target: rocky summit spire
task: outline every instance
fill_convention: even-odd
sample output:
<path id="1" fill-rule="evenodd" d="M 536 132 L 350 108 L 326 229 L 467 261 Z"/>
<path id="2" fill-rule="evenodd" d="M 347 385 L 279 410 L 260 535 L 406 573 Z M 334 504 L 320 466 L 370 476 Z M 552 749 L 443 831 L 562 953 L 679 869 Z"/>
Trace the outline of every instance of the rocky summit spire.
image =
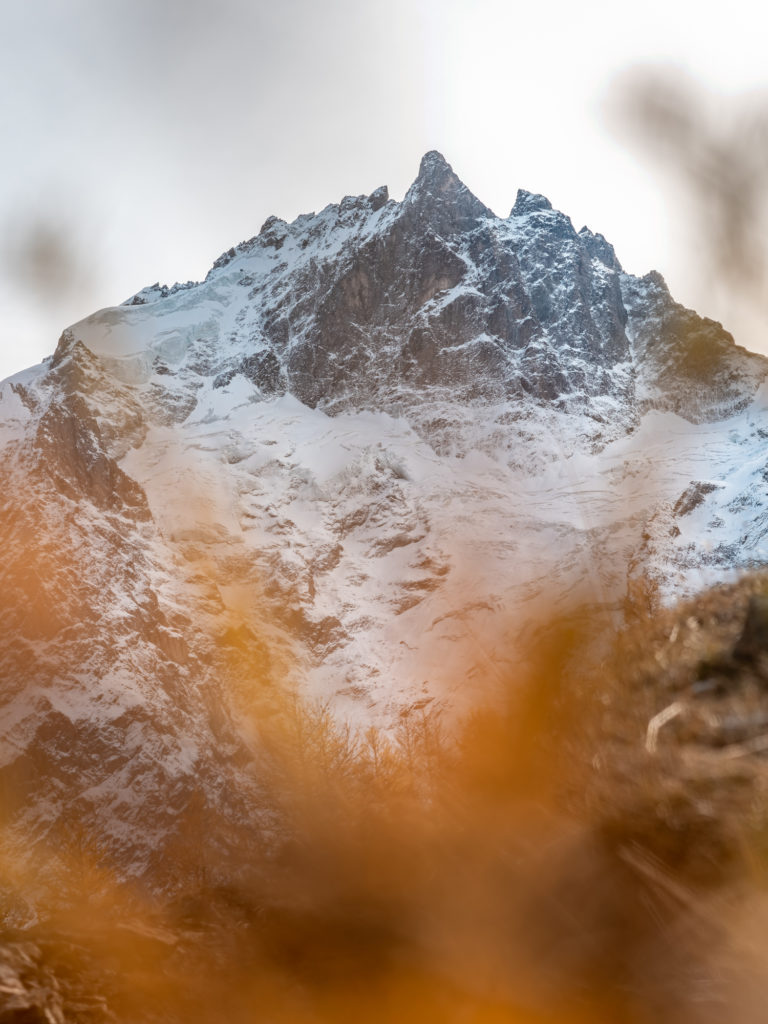
<path id="1" fill-rule="evenodd" d="M 510 216 L 518 216 L 552 209 L 552 204 L 545 196 L 519 188 L 517 194 L 516 200 L 511 212 Z"/>
<path id="2" fill-rule="evenodd" d="M 441 153 L 436 150 L 429 150 L 421 159 L 417 181 L 425 183 L 440 185 L 450 179 L 461 185 L 460 181 L 450 165 Z"/>
<path id="3" fill-rule="evenodd" d="M 492 212 L 471 193 L 453 170 L 442 154 L 435 150 L 430 150 L 421 159 L 418 175 L 405 197 L 405 202 L 412 204 L 427 215 L 435 228 L 442 233 L 453 229 L 464 230 L 471 229 L 481 218 L 494 216 Z"/>

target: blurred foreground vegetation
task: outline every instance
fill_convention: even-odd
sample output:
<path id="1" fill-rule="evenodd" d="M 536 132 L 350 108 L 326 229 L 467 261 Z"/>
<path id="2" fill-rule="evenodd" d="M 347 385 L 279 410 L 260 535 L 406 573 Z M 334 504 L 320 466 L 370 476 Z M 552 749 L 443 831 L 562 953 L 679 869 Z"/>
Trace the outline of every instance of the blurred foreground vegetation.
<path id="1" fill-rule="evenodd" d="M 636 594 L 620 634 L 586 608 L 541 626 L 513 677 L 499 681 L 498 700 L 457 725 L 429 706 L 410 710 L 392 731 L 356 733 L 336 722 L 329 708 L 289 699 L 283 711 L 258 725 L 258 765 L 268 825 L 261 831 L 217 835 L 203 797 L 192 800 L 166 853 L 168 874 L 161 886 L 125 882 L 83 822 L 69 821 L 42 856 L 8 842 L 2 866 L 3 943 L 0 958 L 0 1023 L 103 1022 L 383 1022 L 689 1022 L 762 1020 L 767 954 L 761 934 L 768 920 L 768 740 L 768 627 L 768 581 L 755 575 L 670 611 L 655 607 L 651 590 Z"/>

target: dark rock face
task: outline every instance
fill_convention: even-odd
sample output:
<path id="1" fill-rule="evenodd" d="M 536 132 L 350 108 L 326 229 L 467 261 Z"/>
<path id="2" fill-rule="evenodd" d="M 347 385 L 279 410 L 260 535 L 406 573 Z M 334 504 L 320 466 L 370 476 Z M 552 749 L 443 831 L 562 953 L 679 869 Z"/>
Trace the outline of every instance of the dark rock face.
<path id="1" fill-rule="evenodd" d="M 516 200 L 511 212 L 511 216 L 520 216 L 531 213 L 552 209 L 552 205 L 548 199 L 542 195 L 531 193 L 523 189 L 518 189 Z"/>
<path id="2" fill-rule="evenodd" d="M 321 253 L 291 275 L 290 304 L 270 301 L 270 279 L 256 285 L 249 298 L 262 308 L 248 330 L 268 343 L 283 372 L 273 361 L 270 379 L 286 376 L 288 388 L 304 403 L 332 410 L 357 405 L 391 406 L 409 392 L 430 387 L 449 389 L 455 400 L 497 400 L 528 395 L 543 403 L 560 399 L 583 404 L 587 394 L 623 391 L 626 384 L 609 381 L 604 373 L 584 372 L 583 359 L 607 373 L 629 356 L 617 260 L 602 236 L 576 233 L 567 218 L 555 212 L 544 198 L 521 193 L 508 222 L 499 221 L 460 181 L 439 153 L 425 155 L 418 177 L 401 204 L 382 205 L 381 196 L 339 206 L 337 218 L 342 223 L 352 218 L 350 239 L 340 255 L 324 262 Z M 353 230 L 362 218 L 383 211 L 375 231 Z M 259 237 L 259 244 L 274 246 L 275 225 L 270 220 Z M 225 386 L 239 368 L 233 367 L 220 373 L 216 385 Z M 590 261 L 599 257 L 609 262 L 598 275 Z M 280 226 L 283 238 L 296 228 Z"/>
<path id="3" fill-rule="evenodd" d="M 239 372 L 257 386 L 265 397 L 269 397 L 285 393 L 287 386 L 282 366 L 274 351 L 268 350 L 244 357 L 237 366 L 220 373 L 213 382 L 213 387 L 217 389 L 227 387 Z"/>
<path id="4" fill-rule="evenodd" d="M 93 355 L 80 343 L 65 335 L 60 342 L 51 364 L 49 380 L 57 395 L 39 420 L 34 443 L 39 457 L 35 465 L 35 473 L 49 476 L 60 491 L 76 500 L 85 495 L 104 511 L 120 511 L 138 519 L 149 519 L 149 511 L 142 490 L 121 471 L 107 449 L 118 439 L 121 447 L 140 439 L 144 429 L 140 405 L 121 400 L 117 403 L 122 415 L 103 430 L 99 423 L 98 409 L 89 402 L 88 395 L 95 395 L 102 402 L 113 386 Z"/>
<path id="5" fill-rule="evenodd" d="M 628 315 L 628 329 L 633 339 L 634 357 L 643 374 L 647 399 L 640 395 L 640 408 L 651 406 L 677 412 L 694 422 L 712 420 L 734 413 L 748 404 L 765 372 L 765 359 L 735 345 L 732 336 L 717 322 L 704 318 L 674 302 L 661 275 L 652 271 L 641 279 L 622 276 L 622 288 Z"/>
<path id="6" fill-rule="evenodd" d="M 243 748 L 214 671 L 202 691 L 191 682 L 207 676 L 211 652 L 204 638 L 195 638 L 190 619 L 159 595 L 169 580 L 169 568 L 153 554 L 151 540 L 156 534 L 144 490 L 119 467 L 118 458 L 129 445 L 141 443 L 147 430 L 146 411 L 130 389 L 113 380 L 84 346 L 65 334 L 38 389 L 50 399 L 32 422 L 26 440 L 0 451 L 0 470 L 6 485 L 0 500 L 0 545 L 4 553 L 0 597 L 0 668 L 4 725 L 0 774 L 0 825 L 22 824 L 25 836 L 58 848 L 57 830 L 75 817 L 92 830 L 104 858 L 162 877 L 163 842 L 172 832 L 192 792 L 230 780 L 231 797 L 225 794 L 216 801 L 219 825 L 238 810 L 250 783 L 234 780 Z M 8 1020 L 37 1020 L 32 1016 L 8 1016 Z"/>
<path id="7" fill-rule="evenodd" d="M 693 481 L 680 497 L 674 506 L 673 513 L 676 516 L 685 516 L 689 514 L 704 503 L 706 496 L 718 490 L 721 485 L 708 481 Z"/>

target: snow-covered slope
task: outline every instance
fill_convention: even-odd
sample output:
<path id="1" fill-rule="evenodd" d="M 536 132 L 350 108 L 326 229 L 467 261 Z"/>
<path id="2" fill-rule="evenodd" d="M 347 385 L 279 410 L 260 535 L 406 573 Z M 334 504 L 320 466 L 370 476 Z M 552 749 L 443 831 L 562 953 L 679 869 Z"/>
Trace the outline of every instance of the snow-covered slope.
<path id="1" fill-rule="evenodd" d="M 660 275 L 626 276 L 604 237 L 574 227 L 542 197 L 521 191 L 508 219 L 497 218 L 466 189 L 439 154 L 429 153 L 402 203 L 381 189 L 287 223 L 271 217 L 257 236 L 220 257 L 203 283 L 146 288 L 120 307 L 100 311 L 64 332 L 52 360 L 0 384 L 3 487 L 2 743 L 0 773 L 8 818 L 44 837 L 68 806 L 99 826 L 107 846 L 139 872 L 147 870 L 196 790 L 218 823 L 249 821 L 261 828 L 249 719 L 272 712 L 290 687 L 330 702 L 339 718 L 387 727 L 409 709 L 433 702 L 464 709 L 492 684 L 545 599 L 550 609 L 587 588 L 592 599 L 618 607 L 637 579 L 649 577 L 668 598 L 767 559 L 768 362 L 737 347 L 722 327 L 674 304 Z"/>

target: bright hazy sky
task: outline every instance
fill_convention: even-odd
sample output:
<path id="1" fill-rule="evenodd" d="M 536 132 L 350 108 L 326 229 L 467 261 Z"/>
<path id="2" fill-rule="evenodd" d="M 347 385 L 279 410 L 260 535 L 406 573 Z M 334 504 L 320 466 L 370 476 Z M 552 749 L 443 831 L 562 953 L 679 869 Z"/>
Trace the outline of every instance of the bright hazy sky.
<path id="1" fill-rule="evenodd" d="M 4 157 L 0 165 L 0 304 L 0 378 L 50 354 L 63 328 L 98 308 L 120 302 L 146 284 L 202 278 L 219 253 L 255 233 L 272 212 L 286 219 L 387 183 L 394 198 L 402 197 L 427 149 L 440 149 L 472 192 L 505 217 L 520 187 L 545 194 L 575 222 L 607 235 L 627 270 L 641 274 L 654 267 L 664 274 L 676 298 L 706 314 L 727 320 L 710 288 L 702 287 L 684 205 L 641 151 L 607 128 L 601 110 L 629 68 L 666 65 L 684 73 L 728 110 L 767 85 L 764 38 L 752 0 L 718 4 L 649 0 L 640 3 L 476 0 L 150 0 L 29 0 L 5 5 L 0 43 L 0 130 Z"/>

